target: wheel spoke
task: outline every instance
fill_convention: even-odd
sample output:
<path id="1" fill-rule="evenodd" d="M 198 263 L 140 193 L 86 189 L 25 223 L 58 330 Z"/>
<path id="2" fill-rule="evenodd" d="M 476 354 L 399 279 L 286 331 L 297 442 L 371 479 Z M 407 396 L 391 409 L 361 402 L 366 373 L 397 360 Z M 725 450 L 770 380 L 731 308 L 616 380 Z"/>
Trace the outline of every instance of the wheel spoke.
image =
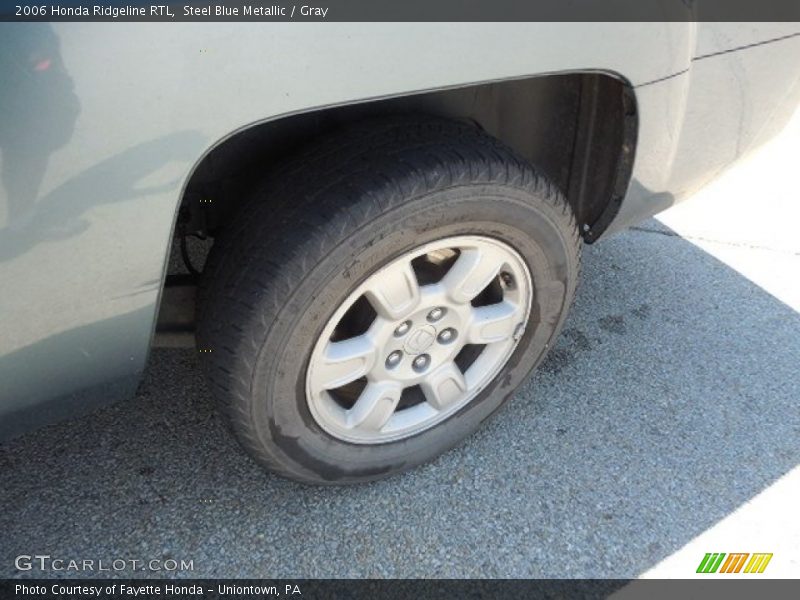
<path id="1" fill-rule="evenodd" d="M 380 444 L 406 439 L 437 426 L 469 404 L 498 374 L 514 351 L 519 335 L 528 319 L 533 294 L 529 269 L 520 254 L 504 241 L 481 235 L 456 235 L 417 245 L 382 266 L 372 266 L 347 295 L 321 330 L 313 348 L 305 376 L 305 389 L 309 412 L 319 426 L 333 438 L 354 444 Z"/>
<path id="2" fill-rule="evenodd" d="M 402 394 L 402 387 L 394 382 L 385 381 L 381 382 L 369 382 L 354 405 L 347 413 L 347 426 L 351 428 L 361 428 L 373 431 L 378 431 L 388 422 L 395 410 Z"/>
<path id="3" fill-rule="evenodd" d="M 467 336 L 468 343 L 475 344 L 489 344 L 510 339 L 514 336 L 516 328 L 522 321 L 521 313 L 518 306 L 507 301 L 495 304 L 473 308 L 472 317 Z"/>
<path id="4" fill-rule="evenodd" d="M 395 320 L 401 318 L 413 310 L 418 304 L 420 300 L 420 291 L 416 276 L 409 261 L 402 261 L 383 269 L 371 277 L 368 281 L 369 288 L 365 292 L 368 299 L 377 313 L 384 318 Z"/>
<path id="5" fill-rule="evenodd" d="M 344 385 L 364 376 L 373 366 L 376 355 L 376 350 L 371 339 L 365 334 L 345 340 L 329 343 L 321 360 L 313 366 L 312 375 L 322 389 L 333 389 Z"/>
<path id="6" fill-rule="evenodd" d="M 496 249 L 487 246 L 479 248 L 470 248 L 463 251 L 444 277 L 443 282 L 449 296 L 455 303 L 467 303 L 473 299 L 491 283 L 492 279 L 497 276 L 504 262 L 502 254 Z"/>
<path id="7" fill-rule="evenodd" d="M 429 375 L 420 385 L 426 398 L 427 402 L 437 410 L 442 410 L 457 400 L 466 391 L 467 387 L 466 382 L 463 375 L 455 363 L 449 362 L 438 368 Z"/>

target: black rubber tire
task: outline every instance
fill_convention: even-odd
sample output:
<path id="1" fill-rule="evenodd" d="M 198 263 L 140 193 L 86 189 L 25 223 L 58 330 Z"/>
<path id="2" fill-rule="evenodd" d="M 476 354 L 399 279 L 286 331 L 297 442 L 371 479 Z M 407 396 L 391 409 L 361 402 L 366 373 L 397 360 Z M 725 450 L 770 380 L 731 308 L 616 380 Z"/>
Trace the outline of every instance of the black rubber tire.
<path id="1" fill-rule="evenodd" d="M 401 117 L 364 123 L 320 141 L 264 181 L 215 243 L 205 269 L 197 340 L 214 396 L 242 445 L 257 461 L 276 473 L 305 482 L 332 484 L 369 481 L 395 474 L 434 458 L 471 434 L 511 396 L 552 346 L 571 305 L 579 277 L 581 243 L 574 218 L 563 196 L 545 177 L 503 145 L 470 124 L 430 118 Z M 348 444 L 327 434 L 315 423 L 305 400 L 305 370 L 312 348 L 331 314 L 357 285 L 383 264 L 422 244 L 448 236 L 474 233 L 496 237 L 515 248 L 527 263 L 534 282 L 534 298 L 529 325 L 507 364 L 485 390 L 451 418 L 413 437 L 379 445 Z"/>

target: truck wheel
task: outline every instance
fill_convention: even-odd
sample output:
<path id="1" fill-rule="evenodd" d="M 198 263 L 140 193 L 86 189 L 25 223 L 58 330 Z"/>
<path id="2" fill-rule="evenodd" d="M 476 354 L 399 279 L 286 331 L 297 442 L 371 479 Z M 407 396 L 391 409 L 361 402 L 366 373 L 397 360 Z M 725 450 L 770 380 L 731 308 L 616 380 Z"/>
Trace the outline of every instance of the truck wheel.
<path id="1" fill-rule="evenodd" d="M 562 195 L 544 176 L 504 146 L 472 125 L 435 119 L 399 118 L 363 124 L 319 142 L 262 184 L 214 246 L 206 269 L 198 342 L 215 398 L 244 448 L 261 464 L 280 474 L 304 482 L 336 484 L 374 480 L 400 472 L 430 460 L 460 442 L 505 403 L 551 347 L 572 302 L 579 274 L 580 242 L 575 220 Z"/>

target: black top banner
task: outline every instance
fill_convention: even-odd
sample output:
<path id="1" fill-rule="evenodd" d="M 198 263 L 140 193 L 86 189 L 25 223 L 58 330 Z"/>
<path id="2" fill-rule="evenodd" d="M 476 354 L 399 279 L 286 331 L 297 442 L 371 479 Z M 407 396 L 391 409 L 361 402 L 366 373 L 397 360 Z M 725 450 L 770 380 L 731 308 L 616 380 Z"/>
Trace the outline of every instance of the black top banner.
<path id="1" fill-rule="evenodd" d="M 800 21 L 800 0 L 312 0 L 307 3 L 282 2 L 185 0 L 181 2 L 166 1 L 149 3 L 140 1 L 80 0 L 21 1 L 1 0 L 0 5 L 0 21 L 191 21 L 199 22 L 230 21 L 257 22 L 568 22 L 634 22 L 638 21 L 665 22 L 709 21 L 774 22 Z"/>

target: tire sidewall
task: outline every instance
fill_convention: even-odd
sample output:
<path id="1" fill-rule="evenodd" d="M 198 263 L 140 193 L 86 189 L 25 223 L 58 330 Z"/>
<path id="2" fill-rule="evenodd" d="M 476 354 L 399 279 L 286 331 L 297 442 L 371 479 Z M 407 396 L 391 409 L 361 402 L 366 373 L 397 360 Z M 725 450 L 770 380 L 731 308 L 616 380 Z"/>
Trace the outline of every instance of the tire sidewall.
<path id="1" fill-rule="evenodd" d="M 293 466 L 293 477 L 316 482 L 340 483 L 377 479 L 428 461 L 470 435 L 508 399 L 544 356 L 561 327 L 575 292 L 579 257 L 575 255 L 569 218 L 538 191 L 497 184 L 477 184 L 457 187 L 421 195 L 382 213 L 378 217 L 350 231 L 333 247 L 324 247 L 315 240 L 308 240 L 309 252 L 298 252 L 309 264 L 309 255 L 316 255 L 317 262 L 304 272 L 304 277 L 287 299 L 258 352 L 250 386 L 250 415 L 258 441 Z M 311 352 L 331 316 L 354 289 L 383 265 L 427 243 L 456 235 L 479 235 L 498 239 L 513 247 L 526 262 L 534 286 L 528 325 L 514 352 L 495 378 L 475 398 L 444 422 L 409 438 L 383 444 L 354 444 L 337 439 L 323 430 L 310 413 L 306 397 L 306 372 Z"/>

